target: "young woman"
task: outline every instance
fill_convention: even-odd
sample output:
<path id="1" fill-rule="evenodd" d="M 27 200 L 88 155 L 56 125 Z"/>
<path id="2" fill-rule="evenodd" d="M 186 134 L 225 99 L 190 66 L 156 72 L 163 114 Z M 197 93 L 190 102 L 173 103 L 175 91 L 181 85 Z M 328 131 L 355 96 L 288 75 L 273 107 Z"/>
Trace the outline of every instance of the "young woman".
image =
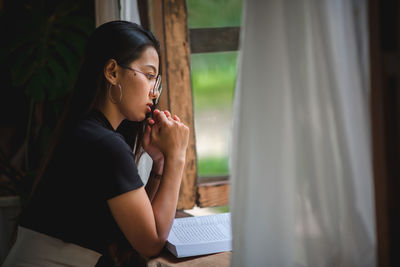
<path id="1" fill-rule="evenodd" d="M 173 222 L 188 142 L 189 130 L 177 116 L 153 108 L 161 92 L 160 57 L 159 44 L 152 33 L 133 23 L 122 21 L 115 21 L 104 24 L 95 30 L 89 41 L 70 107 L 58 132 L 54 147 L 44 166 L 40 180 L 29 203 L 22 214 L 16 241 L 3 266 L 115 266 L 115 256 L 125 242 L 130 250 L 144 257 L 156 256 L 163 247 Z M 145 188 L 138 174 L 136 163 L 143 150 L 151 156 L 153 163 L 151 174 Z"/>

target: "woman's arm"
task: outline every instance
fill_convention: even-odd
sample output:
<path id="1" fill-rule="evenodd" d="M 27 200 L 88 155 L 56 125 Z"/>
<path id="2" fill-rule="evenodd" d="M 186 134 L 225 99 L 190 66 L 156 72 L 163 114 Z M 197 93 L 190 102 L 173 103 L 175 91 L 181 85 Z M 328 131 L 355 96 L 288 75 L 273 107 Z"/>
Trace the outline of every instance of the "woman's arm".
<path id="1" fill-rule="evenodd" d="M 151 136 L 154 143 L 162 152 L 164 156 L 163 176 L 152 202 L 151 203 L 143 187 L 118 196 L 108 200 L 109 207 L 117 223 L 128 240 L 137 251 L 144 256 L 153 256 L 159 253 L 163 247 L 168 236 L 175 214 L 178 197 L 185 161 L 189 131 L 188 127 L 178 121 L 172 120 L 163 113 L 155 112 L 157 122 L 153 127 L 151 131 Z"/>
<path id="2" fill-rule="evenodd" d="M 142 140 L 142 144 L 144 149 L 152 159 L 153 161 L 152 169 L 145 187 L 147 194 L 151 203 L 157 191 L 162 177 L 164 164 L 164 156 L 158 147 L 154 145 L 151 139 L 151 126 L 155 125 L 155 120 L 152 118 L 148 118 L 147 121 L 146 131 L 145 132 Z M 168 119 L 172 116 L 168 111 L 164 111 L 164 113 Z"/>
<path id="3" fill-rule="evenodd" d="M 162 177 L 164 162 L 164 158 L 162 158 L 162 162 L 159 162 L 153 161 L 153 165 L 148 180 L 146 184 L 145 189 L 151 203 L 153 201 L 154 197 L 158 190 Z"/>

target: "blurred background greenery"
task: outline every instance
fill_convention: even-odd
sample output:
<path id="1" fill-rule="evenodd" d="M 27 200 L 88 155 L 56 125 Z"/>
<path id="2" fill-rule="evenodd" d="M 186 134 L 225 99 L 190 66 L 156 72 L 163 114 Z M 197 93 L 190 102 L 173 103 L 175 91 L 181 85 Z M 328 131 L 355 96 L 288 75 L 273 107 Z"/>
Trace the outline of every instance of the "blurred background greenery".
<path id="1" fill-rule="evenodd" d="M 238 53 L 235 51 L 227 52 L 192 54 L 191 59 L 191 76 L 194 99 L 195 124 L 198 158 L 198 173 L 200 177 L 227 175 L 229 172 L 229 144 L 231 129 L 232 109 L 237 69 L 237 59 Z M 241 25 L 242 5 L 242 0 L 187 0 L 188 14 L 188 24 L 190 28 L 232 27 Z"/>

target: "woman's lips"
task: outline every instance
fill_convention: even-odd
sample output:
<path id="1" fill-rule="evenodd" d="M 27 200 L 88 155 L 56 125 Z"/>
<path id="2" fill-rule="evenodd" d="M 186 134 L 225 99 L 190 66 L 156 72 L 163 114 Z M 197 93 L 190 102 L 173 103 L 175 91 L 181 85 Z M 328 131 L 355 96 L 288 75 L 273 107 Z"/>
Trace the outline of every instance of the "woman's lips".
<path id="1" fill-rule="evenodd" d="M 152 112 L 151 111 L 151 108 L 148 104 L 146 107 L 147 114 L 148 113 Z"/>

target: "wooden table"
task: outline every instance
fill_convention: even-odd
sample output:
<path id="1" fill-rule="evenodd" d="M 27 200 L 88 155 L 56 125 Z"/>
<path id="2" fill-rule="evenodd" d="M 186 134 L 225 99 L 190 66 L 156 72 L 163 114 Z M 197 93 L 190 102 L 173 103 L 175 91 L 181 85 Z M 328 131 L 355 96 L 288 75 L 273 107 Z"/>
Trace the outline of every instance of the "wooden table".
<path id="1" fill-rule="evenodd" d="M 200 256 L 181 258 L 177 258 L 166 250 L 164 250 L 160 255 L 160 256 L 149 261 L 147 266 L 150 267 L 229 267 L 231 259 L 231 252 L 226 252 Z"/>

